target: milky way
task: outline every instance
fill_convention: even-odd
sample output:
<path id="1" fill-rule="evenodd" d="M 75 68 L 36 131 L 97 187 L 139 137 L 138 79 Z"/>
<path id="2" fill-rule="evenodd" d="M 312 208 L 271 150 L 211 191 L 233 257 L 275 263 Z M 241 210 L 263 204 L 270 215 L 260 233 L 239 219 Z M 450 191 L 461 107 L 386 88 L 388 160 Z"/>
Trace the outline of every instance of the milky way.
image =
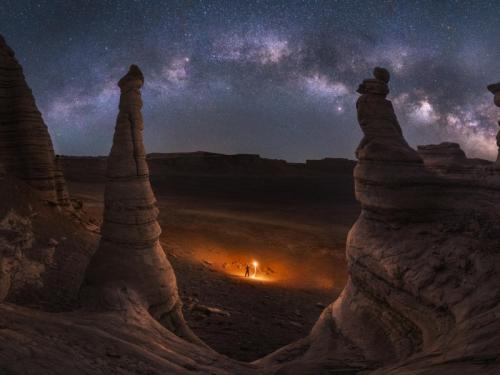
<path id="1" fill-rule="evenodd" d="M 351 158 L 361 136 L 356 120 L 355 105 L 357 85 L 378 65 L 387 67 L 392 74 L 390 95 L 409 143 L 413 145 L 457 140 L 470 157 L 495 158 L 496 152 L 495 139 L 500 112 L 494 106 L 486 85 L 500 80 L 500 4 L 495 1 L 460 2 L 456 1 L 202 1 L 12 1 L 0 0 L 0 29 L 21 62 L 53 139 L 57 152 L 67 154 L 108 154 L 114 126 L 119 92 L 116 83 L 132 63 L 139 64 L 147 80 L 143 91 L 146 146 L 149 152 L 208 151 L 228 153 L 259 153 L 264 156 L 294 161 L 331 156 Z"/>

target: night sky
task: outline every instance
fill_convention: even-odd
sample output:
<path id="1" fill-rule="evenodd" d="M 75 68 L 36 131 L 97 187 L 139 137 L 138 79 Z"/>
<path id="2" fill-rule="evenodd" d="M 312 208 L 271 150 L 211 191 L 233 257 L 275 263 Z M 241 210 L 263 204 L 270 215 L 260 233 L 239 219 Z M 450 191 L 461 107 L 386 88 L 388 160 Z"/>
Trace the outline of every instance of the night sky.
<path id="1" fill-rule="evenodd" d="M 354 158 L 354 151 L 361 138 L 355 112 L 356 87 L 365 78 L 371 78 L 371 70 L 376 64 L 391 70 L 390 94 L 407 140 L 411 145 L 458 141 L 470 157 L 495 158 L 497 150 L 495 140 L 500 110 L 494 106 L 486 85 L 500 80 L 500 2 L 496 1 L 190 1 L 106 1 L 46 1 L 0 0 L 0 30 L 23 66 L 58 153 L 81 155 L 108 154 L 116 118 L 119 93 L 116 83 L 132 63 L 140 65 L 147 81 L 143 90 L 146 147 L 149 152 L 209 151 L 227 153 L 258 153 L 263 156 L 298 161 L 329 156 Z"/>

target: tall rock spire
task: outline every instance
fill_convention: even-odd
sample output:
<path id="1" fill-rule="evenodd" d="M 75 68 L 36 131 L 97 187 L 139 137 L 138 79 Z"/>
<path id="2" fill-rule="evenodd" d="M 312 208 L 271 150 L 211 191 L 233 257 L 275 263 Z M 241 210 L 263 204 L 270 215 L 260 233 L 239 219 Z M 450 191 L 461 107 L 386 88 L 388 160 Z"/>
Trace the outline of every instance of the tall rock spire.
<path id="1" fill-rule="evenodd" d="M 60 196 L 56 187 L 56 175 L 55 156 L 51 139 L 47 127 L 44 123 L 41 115 L 37 108 L 33 95 L 25 80 L 22 68 L 18 62 L 13 51 L 6 43 L 4 39 L 0 34 L 0 161 L 6 173 L 11 174 L 20 178 L 39 191 L 44 199 L 65 206 L 68 202 L 67 197 Z M 65 183 L 61 173 L 59 179 L 60 191 L 65 190 Z"/>
<path id="2" fill-rule="evenodd" d="M 487 87 L 490 92 L 494 95 L 494 104 L 498 107 L 500 107 L 500 82 L 497 83 L 488 85 Z M 498 149 L 497 160 L 496 158 L 495 166 L 497 169 L 500 165 L 500 130 L 499 130 L 496 138 Z M 500 121 L 498 121 L 498 125 L 500 126 Z"/>
<path id="3" fill-rule="evenodd" d="M 136 65 L 131 65 L 129 72 L 117 83 L 121 90 L 119 109 L 111 151 L 107 163 L 107 181 L 105 191 L 105 204 L 104 219 L 101 231 L 102 235 L 98 250 L 93 257 L 87 271 L 84 296 L 94 296 L 92 303 L 96 301 L 96 295 L 101 308 L 117 309 L 116 302 L 123 296 L 135 296 L 151 315 L 172 331 L 183 337 L 194 341 L 198 340 L 186 325 L 181 312 L 181 303 L 178 293 L 174 272 L 159 242 L 161 230 L 157 220 L 158 211 L 154 194 L 149 181 L 149 173 L 143 141 L 143 129 L 141 89 L 144 82 L 143 74 Z"/>

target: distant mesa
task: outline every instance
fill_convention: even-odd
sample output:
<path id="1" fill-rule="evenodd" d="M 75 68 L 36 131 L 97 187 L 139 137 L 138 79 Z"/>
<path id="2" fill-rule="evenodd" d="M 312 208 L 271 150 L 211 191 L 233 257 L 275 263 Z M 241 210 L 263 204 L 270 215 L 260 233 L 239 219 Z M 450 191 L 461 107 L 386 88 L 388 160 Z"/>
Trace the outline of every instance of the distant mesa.
<path id="1" fill-rule="evenodd" d="M 150 153 L 146 157 L 151 176 L 155 179 L 174 174 L 240 175 L 285 175 L 283 176 L 326 174 L 351 174 L 356 163 L 352 160 L 341 158 L 327 158 L 315 160 L 308 160 L 304 163 L 291 163 L 283 160 L 263 158 L 256 154 L 238 154 L 230 155 L 200 151 L 188 153 Z M 68 156 L 60 156 L 61 161 L 66 179 L 74 181 L 105 181 L 107 157 L 100 156 L 96 157 Z M 85 169 L 85 174 L 80 173 Z"/>

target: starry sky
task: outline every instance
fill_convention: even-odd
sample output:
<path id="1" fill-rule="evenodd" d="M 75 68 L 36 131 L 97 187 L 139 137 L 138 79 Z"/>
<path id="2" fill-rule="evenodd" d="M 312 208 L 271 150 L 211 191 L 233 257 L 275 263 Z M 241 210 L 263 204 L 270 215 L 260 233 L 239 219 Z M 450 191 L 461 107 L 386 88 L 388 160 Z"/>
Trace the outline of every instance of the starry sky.
<path id="1" fill-rule="evenodd" d="M 148 152 L 176 152 L 201 150 L 225 153 L 258 153 L 265 157 L 280 158 L 292 161 L 326 157 L 354 157 L 354 151 L 361 138 L 355 112 L 356 88 L 363 78 L 370 78 L 373 66 L 384 66 L 391 71 L 390 95 L 407 140 L 411 145 L 458 141 L 469 157 L 496 158 L 496 137 L 500 109 L 495 107 L 486 85 L 500 80 L 500 3 L 496 1 L 332 1 L 311 0 L 239 1 L 81 0 L 77 1 L 55 0 L 50 1 L 0 0 L 0 32 L 15 51 L 51 134 L 57 153 L 77 155 L 104 155 L 109 152 L 117 111 L 119 92 L 116 83 L 132 63 L 140 65 L 146 80 L 143 90 L 146 147 Z"/>

